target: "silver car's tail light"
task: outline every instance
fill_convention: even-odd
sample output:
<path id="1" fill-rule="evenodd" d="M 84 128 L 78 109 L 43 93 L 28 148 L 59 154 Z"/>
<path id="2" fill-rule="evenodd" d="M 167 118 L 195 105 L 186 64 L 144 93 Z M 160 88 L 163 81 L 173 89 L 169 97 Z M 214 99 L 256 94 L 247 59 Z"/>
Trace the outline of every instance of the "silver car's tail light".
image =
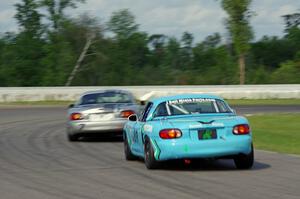
<path id="1" fill-rule="evenodd" d="M 135 114 L 136 113 L 132 110 L 125 110 L 121 112 L 121 117 L 126 118 L 127 118 L 131 115 Z"/>
<path id="2" fill-rule="evenodd" d="M 83 119 L 83 115 L 80 113 L 72 113 L 70 116 L 70 120 L 82 120 Z"/>

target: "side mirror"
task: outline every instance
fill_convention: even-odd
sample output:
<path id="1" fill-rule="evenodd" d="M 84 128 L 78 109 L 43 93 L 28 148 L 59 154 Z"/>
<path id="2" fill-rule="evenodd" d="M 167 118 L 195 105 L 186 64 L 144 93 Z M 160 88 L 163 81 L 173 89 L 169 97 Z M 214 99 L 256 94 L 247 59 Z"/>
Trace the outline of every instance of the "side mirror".
<path id="1" fill-rule="evenodd" d="M 130 121 L 134 122 L 138 120 L 138 118 L 136 114 L 133 114 L 129 116 L 128 119 Z"/>
<path id="2" fill-rule="evenodd" d="M 73 108 L 74 106 L 74 104 L 71 104 L 67 107 L 69 108 Z"/>

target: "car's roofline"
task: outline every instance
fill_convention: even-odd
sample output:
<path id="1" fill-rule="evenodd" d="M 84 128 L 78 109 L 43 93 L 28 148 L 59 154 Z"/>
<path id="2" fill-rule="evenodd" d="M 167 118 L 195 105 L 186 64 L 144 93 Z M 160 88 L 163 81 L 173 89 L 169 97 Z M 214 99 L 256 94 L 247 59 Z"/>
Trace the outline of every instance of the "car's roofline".
<path id="1" fill-rule="evenodd" d="M 104 93 L 108 92 L 112 92 L 121 93 L 128 94 L 132 95 L 132 93 L 128 91 L 124 90 L 114 89 L 106 89 L 102 90 L 97 90 L 84 92 L 81 96 L 87 95 L 90 94 Z"/>
<path id="2" fill-rule="evenodd" d="M 224 99 L 218 96 L 213 95 L 209 94 L 181 94 L 179 95 L 175 95 L 171 96 L 161 97 L 150 100 L 150 102 L 151 102 L 156 105 L 160 104 L 160 103 L 172 100 L 182 99 L 195 98 L 200 98 L 217 99 L 225 101 L 224 100 Z"/>

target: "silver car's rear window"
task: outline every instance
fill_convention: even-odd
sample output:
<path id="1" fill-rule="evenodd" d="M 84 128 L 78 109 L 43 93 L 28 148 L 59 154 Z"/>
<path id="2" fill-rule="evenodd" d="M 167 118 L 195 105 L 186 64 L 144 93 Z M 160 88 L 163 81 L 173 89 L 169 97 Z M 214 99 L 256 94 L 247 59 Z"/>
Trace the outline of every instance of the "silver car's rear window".
<path id="1" fill-rule="evenodd" d="M 79 104 L 81 105 L 88 104 L 92 104 L 111 103 L 132 103 L 132 97 L 129 95 L 125 93 L 109 92 L 106 92 L 102 93 L 98 93 L 88 94 L 81 97 Z"/>

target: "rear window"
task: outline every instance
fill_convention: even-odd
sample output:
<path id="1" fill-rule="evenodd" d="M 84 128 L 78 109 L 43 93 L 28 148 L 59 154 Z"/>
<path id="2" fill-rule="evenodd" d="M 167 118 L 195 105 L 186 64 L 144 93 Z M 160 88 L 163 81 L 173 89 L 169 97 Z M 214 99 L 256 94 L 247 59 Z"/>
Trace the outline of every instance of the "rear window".
<path id="1" fill-rule="evenodd" d="M 96 93 L 84 95 L 81 99 L 79 104 L 82 105 L 89 104 L 93 104 L 110 103 L 132 103 L 132 97 L 129 95 L 125 93 L 111 92 L 106 92 L 102 93 Z"/>
<path id="2" fill-rule="evenodd" d="M 230 113 L 232 112 L 228 105 L 224 102 L 221 100 L 216 99 L 196 98 L 189 98 L 187 99 L 181 99 L 164 102 L 158 105 L 154 113 L 154 117 L 164 116 L 181 115 L 203 114 L 214 113 Z"/>

